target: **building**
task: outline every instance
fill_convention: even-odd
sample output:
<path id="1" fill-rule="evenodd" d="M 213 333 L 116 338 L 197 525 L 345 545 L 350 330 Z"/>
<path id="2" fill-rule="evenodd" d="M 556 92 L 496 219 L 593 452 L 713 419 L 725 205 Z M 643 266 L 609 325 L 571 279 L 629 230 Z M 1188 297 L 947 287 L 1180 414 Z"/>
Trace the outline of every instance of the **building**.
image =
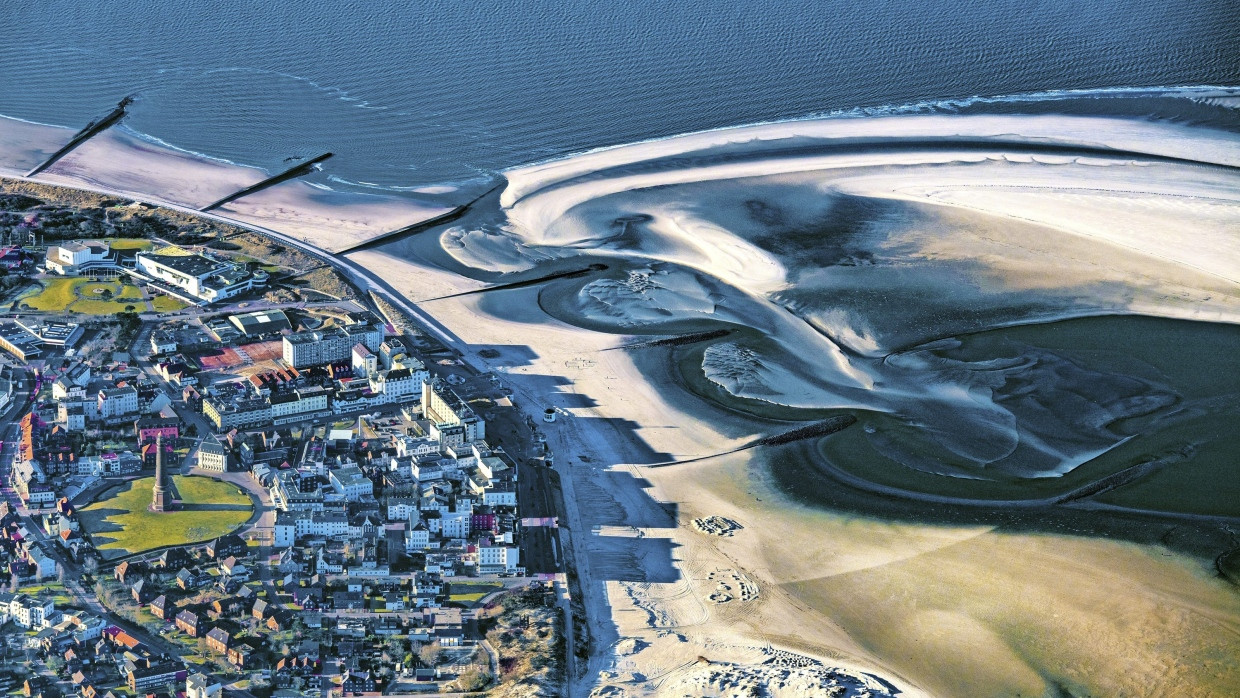
<path id="1" fill-rule="evenodd" d="M 402 360 L 406 358 L 408 354 L 407 348 L 399 338 L 393 337 L 387 339 L 380 345 L 379 352 L 379 360 L 380 364 L 383 369 L 391 369 L 394 363 Z"/>
<path id="2" fill-rule="evenodd" d="M 175 617 L 175 624 L 177 628 L 191 637 L 199 637 L 202 626 L 200 618 L 198 614 L 188 610 L 183 610 Z"/>
<path id="3" fill-rule="evenodd" d="M 77 275 L 92 268 L 116 266 L 117 262 L 116 256 L 112 254 L 108 242 L 100 240 L 84 241 L 79 240 L 48 247 L 45 257 L 45 266 L 48 272 L 63 275 Z"/>
<path id="4" fill-rule="evenodd" d="M 136 272 L 155 282 L 151 284 L 155 289 L 200 305 L 227 299 L 266 285 L 267 272 L 260 270 L 250 272 L 244 264 L 226 262 L 201 254 L 195 254 L 173 247 L 166 247 L 157 251 L 139 252 L 136 256 Z"/>
<path id="5" fill-rule="evenodd" d="M 351 501 L 356 501 L 373 494 L 373 482 L 363 474 L 359 467 L 355 465 L 346 465 L 328 472 L 329 481 L 335 491 Z"/>
<path id="6" fill-rule="evenodd" d="M 291 334 L 283 337 L 283 360 L 295 369 L 349 360 L 353 347 L 360 343 L 371 352 L 377 351 L 383 340 L 383 330 L 380 326 L 364 323 L 358 323 L 346 326 Z"/>
<path id="7" fill-rule="evenodd" d="M 226 472 L 228 468 L 228 453 L 215 434 L 210 434 L 203 438 L 199 446 L 197 464 L 199 468 L 215 472 Z"/>
<path id="8" fill-rule="evenodd" d="M 378 359 L 376 355 L 364 345 L 360 343 L 353 347 L 352 352 L 352 366 L 355 377 L 362 378 L 372 375 L 376 372 L 378 364 Z"/>
<path id="9" fill-rule="evenodd" d="M 206 644 L 211 651 L 221 654 L 226 654 L 231 640 L 229 633 L 221 628 L 215 628 L 207 633 L 206 638 Z"/>
<path id="10" fill-rule="evenodd" d="M 369 383 L 373 392 L 383 394 L 388 402 L 397 402 L 421 399 L 423 384 L 429 381 L 430 377 L 429 373 L 421 363 L 412 360 L 416 367 L 402 366 L 388 370 L 372 372 Z"/>
<path id="11" fill-rule="evenodd" d="M 177 337 L 175 332 L 168 330 L 159 329 L 152 332 L 150 341 L 151 345 L 152 354 L 169 354 L 177 351 L 178 347 Z"/>
<path id="12" fill-rule="evenodd" d="M 151 442 L 161 437 L 171 442 L 179 437 L 180 420 L 173 417 L 151 416 L 138 419 L 135 424 L 139 444 Z"/>
<path id="13" fill-rule="evenodd" d="M 270 401 L 272 422 L 281 423 L 303 419 L 315 414 L 327 412 L 329 408 L 328 397 L 329 391 L 321 387 L 307 387 L 272 395 Z"/>
<path id="14" fill-rule="evenodd" d="M 28 318 L 19 318 L 16 323 L 40 340 L 45 345 L 68 348 L 74 347 L 84 334 L 84 330 L 79 324 L 64 322 L 41 322 Z"/>
<path id="15" fill-rule="evenodd" d="M 267 399 L 250 397 L 244 398 L 209 396 L 202 400 L 202 412 L 221 433 L 235 428 L 240 429 L 262 426 L 269 426 L 272 422 L 272 405 Z"/>
<path id="16" fill-rule="evenodd" d="M 55 608 L 53 600 L 36 598 L 23 594 L 15 594 L 10 601 L 7 609 L 8 617 L 20 626 L 29 629 L 37 629 L 45 627 L 54 618 Z"/>
<path id="17" fill-rule="evenodd" d="M 243 334 L 248 337 L 254 337 L 272 334 L 284 331 L 292 331 L 292 325 L 286 314 L 280 310 L 269 310 L 267 311 L 258 311 L 230 316 L 229 321 Z"/>
<path id="18" fill-rule="evenodd" d="M 43 353 L 42 341 L 36 336 L 18 325 L 10 323 L 0 323 L 0 347 L 12 354 L 24 362 L 41 357 Z"/>
<path id="19" fill-rule="evenodd" d="M 186 680 L 186 687 L 185 698 L 220 698 L 222 695 L 222 684 L 218 681 L 211 677 L 201 673 L 197 673 L 189 676 Z"/>
<path id="20" fill-rule="evenodd" d="M 443 427 L 461 427 L 451 432 L 460 432 L 456 439 L 447 439 L 449 446 L 461 445 L 453 442 L 458 439 L 468 443 L 485 439 L 485 423 L 474 411 L 471 407 L 454 392 L 446 387 L 437 388 L 429 381 L 424 381 L 421 396 L 423 416 L 443 433 L 451 433 Z"/>
<path id="21" fill-rule="evenodd" d="M 130 416 L 136 415 L 139 411 L 138 390 L 131 386 L 101 389 L 97 396 L 97 411 L 100 418 L 105 421 L 115 421 Z"/>
<path id="22" fill-rule="evenodd" d="M 135 693 L 156 687 L 173 684 L 181 680 L 186 672 L 182 666 L 172 662 L 167 662 L 143 666 L 134 665 L 128 670 L 127 683 L 130 691 Z"/>

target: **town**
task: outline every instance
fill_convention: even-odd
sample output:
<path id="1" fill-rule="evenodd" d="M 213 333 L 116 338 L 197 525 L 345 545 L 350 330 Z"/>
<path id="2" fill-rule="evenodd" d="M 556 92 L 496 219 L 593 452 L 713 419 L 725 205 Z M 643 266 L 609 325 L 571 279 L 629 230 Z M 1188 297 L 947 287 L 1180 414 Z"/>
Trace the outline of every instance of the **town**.
<path id="1" fill-rule="evenodd" d="M 5 627 L 0 687 L 34 696 L 184 695 L 190 698 L 370 695 L 465 691 L 559 682 L 563 670 L 565 595 L 554 512 L 521 501 L 530 488 L 550 488 L 549 452 L 536 424 L 514 407 L 510 393 L 493 374 L 476 375 L 377 296 L 364 296 L 303 253 L 226 224 L 204 232 L 202 222 L 118 200 L 59 207 L 26 195 L 0 194 L 1 249 L 0 404 L 6 423 L 0 461 L 5 497 L 0 503 L 1 621 Z M 66 237 L 66 232 L 92 231 L 97 237 Z"/>

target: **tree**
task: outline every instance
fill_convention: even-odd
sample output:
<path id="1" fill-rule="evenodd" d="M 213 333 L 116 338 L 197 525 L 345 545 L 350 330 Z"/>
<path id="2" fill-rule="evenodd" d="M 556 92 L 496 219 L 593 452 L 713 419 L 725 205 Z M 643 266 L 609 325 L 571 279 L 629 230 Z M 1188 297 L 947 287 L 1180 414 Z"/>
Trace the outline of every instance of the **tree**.
<path id="1" fill-rule="evenodd" d="M 485 687 L 490 683 L 492 678 L 490 672 L 475 664 L 470 666 L 463 672 L 459 676 L 457 680 L 458 688 L 463 691 L 478 691 Z"/>
<path id="2" fill-rule="evenodd" d="M 88 555 L 83 561 L 83 570 L 89 575 L 93 577 L 98 572 L 99 564 L 98 559 L 92 555 Z"/>
<path id="3" fill-rule="evenodd" d="M 435 641 L 422 646 L 419 651 L 419 660 L 428 667 L 434 667 L 438 662 L 442 651 L 442 647 L 438 641 Z"/>

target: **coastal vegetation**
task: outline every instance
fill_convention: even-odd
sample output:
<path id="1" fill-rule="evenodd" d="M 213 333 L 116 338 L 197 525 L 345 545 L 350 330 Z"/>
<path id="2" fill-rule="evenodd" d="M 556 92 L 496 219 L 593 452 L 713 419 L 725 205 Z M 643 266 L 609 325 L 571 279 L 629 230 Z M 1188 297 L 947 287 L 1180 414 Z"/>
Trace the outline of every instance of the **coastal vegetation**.
<path id="1" fill-rule="evenodd" d="M 532 585 L 504 595 L 497 607 L 478 612 L 479 627 L 498 654 L 499 675 L 494 678 L 498 683 L 489 694 L 495 696 L 546 696 L 559 695 L 558 689 L 564 678 L 565 644 L 563 614 L 555 603 L 554 592 L 540 585 Z M 493 678 L 487 673 L 479 670 L 458 679 L 462 689 L 475 690 L 485 686 Z"/>
<path id="2" fill-rule="evenodd" d="M 235 530 L 249 519 L 253 509 L 252 501 L 233 485 L 209 478 L 196 476 L 173 476 L 173 484 L 179 496 L 180 507 L 174 511 L 158 513 L 149 510 L 154 477 L 135 480 L 114 491 L 108 496 L 80 510 L 83 525 L 101 553 L 118 555 L 173 545 L 207 541 Z"/>

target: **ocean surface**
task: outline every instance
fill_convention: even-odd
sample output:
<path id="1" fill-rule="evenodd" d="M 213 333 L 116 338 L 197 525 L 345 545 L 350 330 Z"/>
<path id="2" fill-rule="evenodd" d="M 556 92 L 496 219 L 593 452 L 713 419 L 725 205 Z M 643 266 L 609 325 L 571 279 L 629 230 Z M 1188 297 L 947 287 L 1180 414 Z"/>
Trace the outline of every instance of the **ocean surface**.
<path id="1" fill-rule="evenodd" d="M 456 0 L 394 0 L 270 3 L 224 0 L 84 3 L 79 0 L 7 1 L 4 8 L 5 39 L 0 42 L 0 115 L 78 128 L 131 92 L 140 95 L 125 127 L 175 146 L 248 165 L 279 170 L 287 157 L 337 153 L 316 182 L 333 187 L 369 186 L 401 191 L 448 183 L 471 189 L 488 186 L 503 168 L 604 146 L 734 125 L 827 114 L 854 115 L 886 110 L 1006 111 L 1091 110 L 1234 124 L 1235 100 L 1194 99 L 1168 108 L 1155 92 L 1132 88 L 1240 85 L 1240 4 L 1232 0 L 993 1 L 919 0 L 915 2 L 831 0 L 735 2 L 696 0 L 460 2 Z"/>

